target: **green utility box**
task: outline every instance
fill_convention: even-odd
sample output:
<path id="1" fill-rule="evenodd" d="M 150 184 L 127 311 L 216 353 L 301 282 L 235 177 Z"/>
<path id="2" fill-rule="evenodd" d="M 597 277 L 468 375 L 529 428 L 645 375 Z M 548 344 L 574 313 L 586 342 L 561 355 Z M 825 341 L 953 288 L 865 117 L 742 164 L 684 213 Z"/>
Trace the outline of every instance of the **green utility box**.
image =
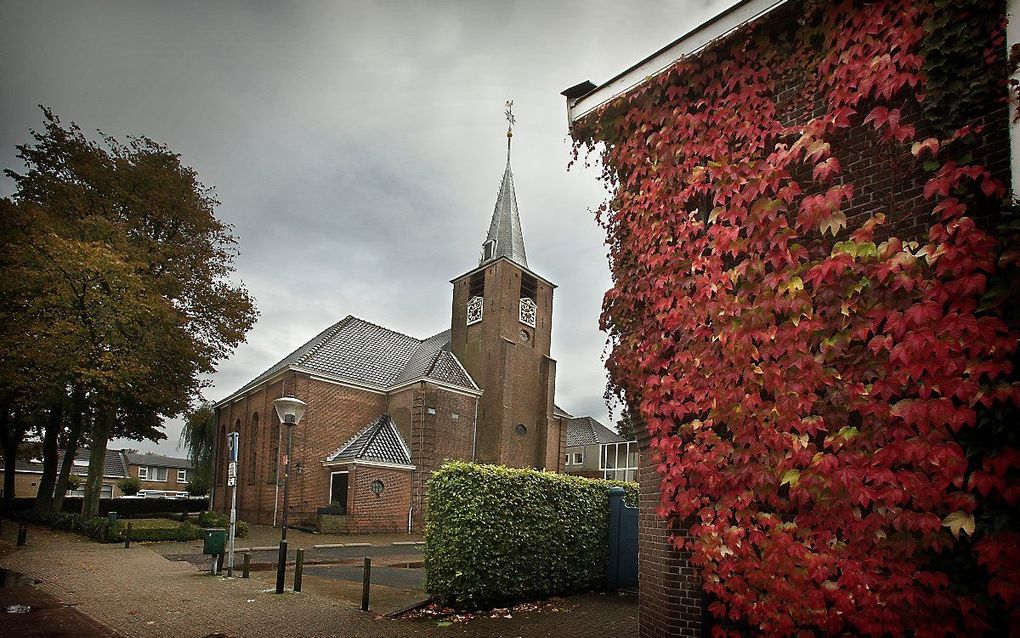
<path id="1" fill-rule="evenodd" d="M 204 541 L 203 554 L 210 555 L 221 555 L 225 553 L 227 529 L 223 528 L 209 528 L 204 530 Z"/>
<path id="2" fill-rule="evenodd" d="M 110 511 L 108 514 L 108 523 L 111 528 L 115 527 L 118 521 L 118 513 L 114 511 Z"/>

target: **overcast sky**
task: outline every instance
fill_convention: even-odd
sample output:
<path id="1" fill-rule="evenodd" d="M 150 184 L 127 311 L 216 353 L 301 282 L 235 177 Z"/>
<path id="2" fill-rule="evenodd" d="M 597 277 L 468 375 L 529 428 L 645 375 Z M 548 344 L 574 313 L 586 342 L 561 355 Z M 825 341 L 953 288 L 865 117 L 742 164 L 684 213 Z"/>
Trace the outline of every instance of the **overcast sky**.
<path id="1" fill-rule="evenodd" d="M 220 218 L 233 225 L 239 244 L 237 276 L 253 293 L 262 316 L 244 344 L 219 366 L 205 397 L 221 399 L 326 327 L 348 313 L 422 339 L 450 326 L 451 279 L 475 266 L 491 215 L 505 160 L 504 100 L 513 99 L 516 118 L 512 163 L 529 264 L 534 271 L 556 283 L 552 355 L 557 361 L 557 404 L 575 414 L 589 414 L 611 425 L 603 399 L 605 335 L 597 329 L 602 295 L 610 284 L 602 233 L 590 211 L 606 198 L 594 169 L 566 168 L 570 158 L 563 89 L 588 79 L 599 84 L 732 4 L 733 0 L 535 2 L 93 2 L 77 0 L 62 2 L 3 2 L 4 25 L 0 39 L 0 164 L 19 169 L 15 148 L 42 122 L 37 104 L 51 106 L 62 119 L 118 136 L 141 133 L 168 144 L 217 192 Z M 181 423 L 173 420 L 162 443 L 115 441 L 110 444 L 176 455 Z M 12 193 L 12 181 L 2 177 L 0 195 Z"/>

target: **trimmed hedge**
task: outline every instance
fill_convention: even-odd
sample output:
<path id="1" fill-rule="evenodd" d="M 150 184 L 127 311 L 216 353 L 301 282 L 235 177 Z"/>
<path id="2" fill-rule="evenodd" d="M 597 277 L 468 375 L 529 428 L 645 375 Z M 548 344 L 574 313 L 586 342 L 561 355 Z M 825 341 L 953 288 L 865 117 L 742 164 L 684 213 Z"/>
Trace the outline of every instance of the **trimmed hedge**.
<path id="1" fill-rule="evenodd" d="M 203 538 L 204 530 L 199 526 L 189 522 L 179 522 L 167 519 L 143 519 L 136 521 L 130 521 L 132 525 L 131 536 L 131 541 L 191 541 Z M 118 522 L 118 527 L 122 536 L 127 534 L 127 522 Z"/>
<path id="2" fill-rule="evenodd" d="M 186 520 L 177 521 L 169 518 L 148 518 L 135 521 L 120 519 L 114 526 L 110 526 L 108 517 L 85 517 L 77 513 L 62 512 L 38 516 L 27 510 L 14 513 L 14 518 L 80 534 L 102 543 L 112 543 L 123 542 L 126 537 L 128 521 L 132 523 L 131 541 L 189 541 L 203 539 L 203 527 L 227 527 L 230 519 L 225 515 L 214 512 L 202 512 L 199 516 L 196 524 Z M 235 534 L 237 538 L 247 537 L 250 528 L 248 522 L 237 520 Z"/>
<path id="3" fill-rule="evenodd" d="M 637 497 L 637 484 L 586 478 L 525 469 L 456 462 L 445 464 L 429 481 L 424 553 L 426 574 L 425 589 L 442 604 L 461 609 L 478 609 L 593 589 L 601 589 L 605 583 L 608 552 L 608 495 L 610 486 L 620 486 L 627 490 L 627 501 L 634 504 Z"/>
<path id="4" fill-rule="evenodd" d="M 174 513 L 195 513 L 204 511 L 209 508 L 209 498 L 190 498 L 184 499 L 162 498 L 113 498 L 100 500 L 99 515 L 104 517 L 111 511 L 117 512 L 119 518 L 150 517 L 157 514 Z M 83 497 L 67 496 L 63 502 L 63 511 L 67 513 L 81 513 Z M 14 499 L 12 510 L 16 512 L 31 510 L 35 502 L 35 497 L 20 497 Z"/>

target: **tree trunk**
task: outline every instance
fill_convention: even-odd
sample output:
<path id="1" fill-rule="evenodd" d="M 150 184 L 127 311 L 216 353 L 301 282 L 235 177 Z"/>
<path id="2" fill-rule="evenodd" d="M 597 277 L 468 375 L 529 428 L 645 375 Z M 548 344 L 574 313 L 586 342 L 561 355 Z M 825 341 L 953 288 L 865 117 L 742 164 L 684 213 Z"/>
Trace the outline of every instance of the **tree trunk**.
<path id="1" fill-rule="evenodd" d="M 4 483 L 2 499 L 0 503 L 0 513 L 9 514 L 12 510 L 13 502 L 15 495 L 16 455 L 26 430 L 22 421 L 11 415 L 7 404 L 5 402 L 0 413 L 0 445 L 2 445 L 4 456 Z"/>
<path id="2" fill-rule="evenodd" d="M 39 481 L 39 486 L 34 506 L 34 512 L 37 516 L 51 513 L 58 465 L 58 437 L 63 425 L 63 402 L 56 402 L 50 407 L 45 428 L 42 447 L 43 451 L 43 471 Z"/>
<path id="3" fill-rule="evenodd" d="M 91 442 L 88 472 L 85 484 L 85 493 L 82 510 L 83 516 L 98 516 L 99 508 L 104 470 L 106 449 L 109 438 L 113 428 L 115 413 L 113 408 L 106 408 L 96 420 Z"/>
<path id="4" fill-rule="evenodd" d="M 76 390 L 72 398 L 72 411 L 70 417 L 69 430 L 59 473 L 57 477 L 52 504 L 52 512 L 62 512 L 64 499 L 68 488 L 69 478 L 77 452 L 83 431 L 83 427 L 85 403 L 81 391 Z"/>

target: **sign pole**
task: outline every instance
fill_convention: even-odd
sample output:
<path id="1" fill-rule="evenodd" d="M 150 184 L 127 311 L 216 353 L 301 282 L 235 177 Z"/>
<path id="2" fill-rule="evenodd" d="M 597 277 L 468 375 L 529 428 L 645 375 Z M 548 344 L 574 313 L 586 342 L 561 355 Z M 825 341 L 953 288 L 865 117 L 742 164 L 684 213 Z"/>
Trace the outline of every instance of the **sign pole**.
<path id="1" fill-rule="evenodd" d="M 230 435 L 230 461 L 228 467 L 228 484 L 231 488 L 231 502 L 228 537 L 228 548 L 227 577 L 233 577 L 236 521 L 237 472 L 237 467 L 239 436 L 239 432 L 232 432 Z"/>

